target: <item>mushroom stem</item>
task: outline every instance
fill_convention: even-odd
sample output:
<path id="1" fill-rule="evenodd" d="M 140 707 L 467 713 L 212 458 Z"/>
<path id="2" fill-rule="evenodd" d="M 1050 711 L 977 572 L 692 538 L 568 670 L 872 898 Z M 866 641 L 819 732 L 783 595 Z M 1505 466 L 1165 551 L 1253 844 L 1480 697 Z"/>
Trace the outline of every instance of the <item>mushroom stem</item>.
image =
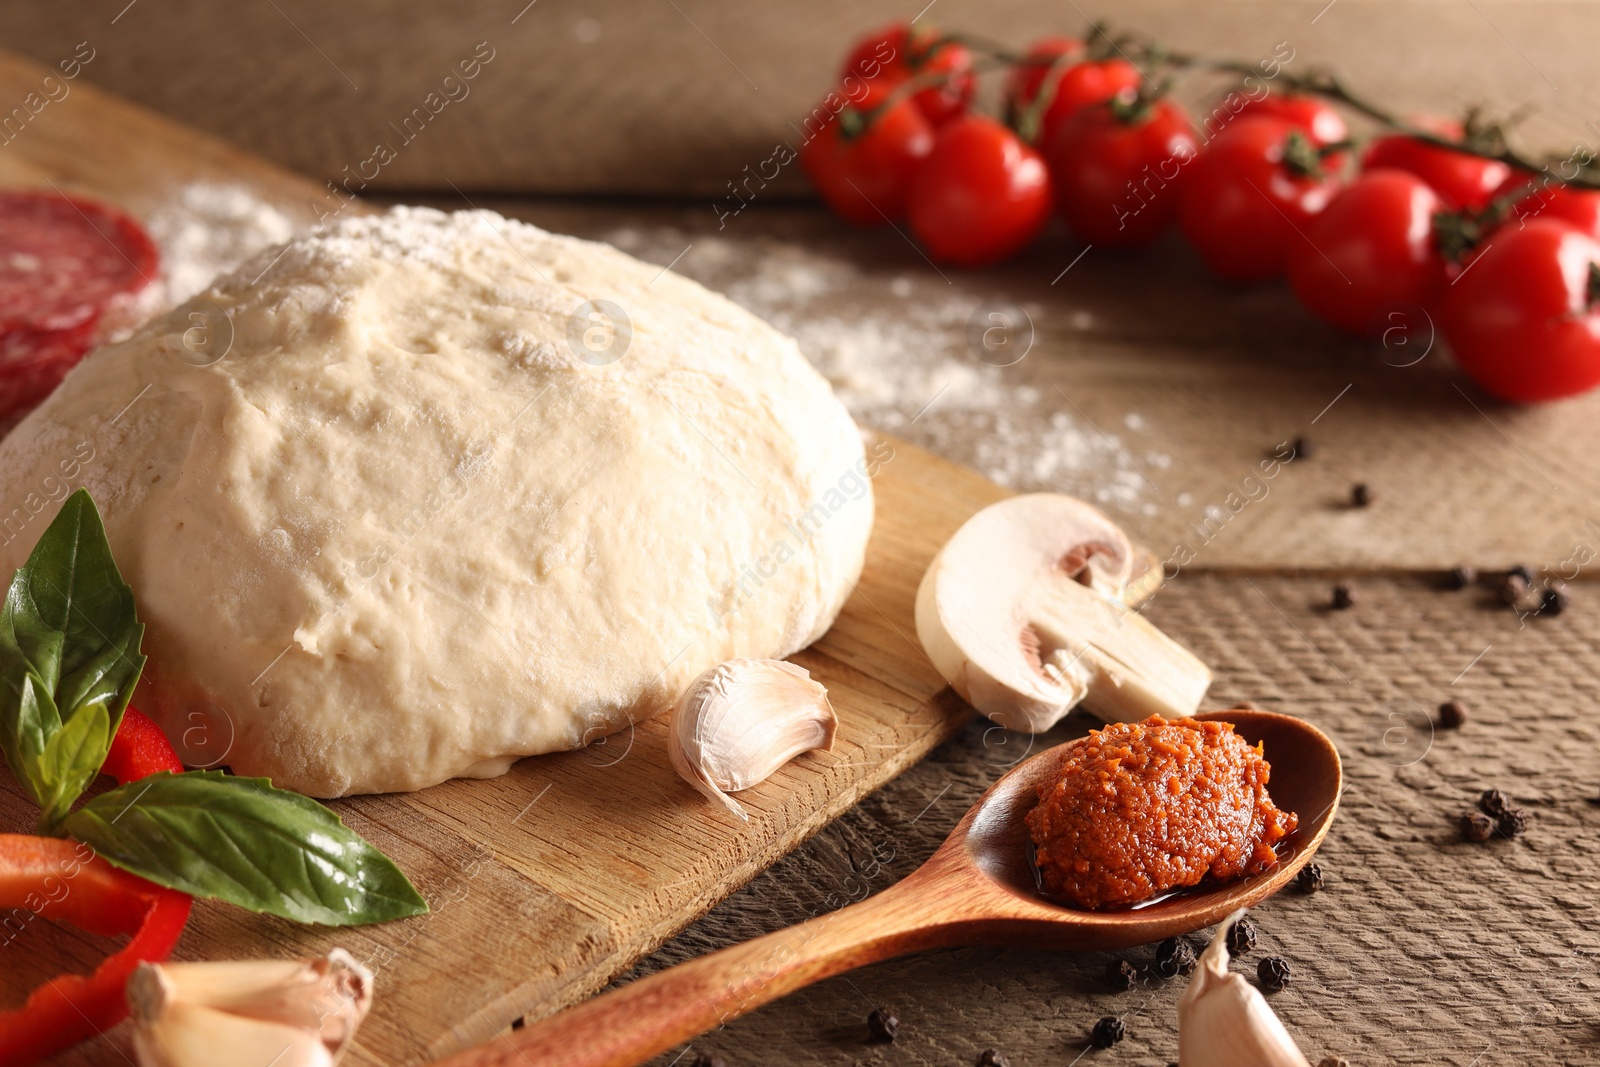
<path id="1" fill-rule="evenodd" d="M 1081 702 L 1107 720 L 1138 721 L 1156 713 L 1168 718 L 1193 715 L 1211 681 L 1209 668 L 1120 600 L 1131 570 L 1132 551 L 1124 534 L 1105 516 L 1082 502 L 1056 494 L 1029 494 L 991 505 L 970 518 L 940 551 L 923 577 L 916 603 L 917 632 L 932 663 L 958 693 L 1001 726 L 1030 733 L 1046 730 Z"/>

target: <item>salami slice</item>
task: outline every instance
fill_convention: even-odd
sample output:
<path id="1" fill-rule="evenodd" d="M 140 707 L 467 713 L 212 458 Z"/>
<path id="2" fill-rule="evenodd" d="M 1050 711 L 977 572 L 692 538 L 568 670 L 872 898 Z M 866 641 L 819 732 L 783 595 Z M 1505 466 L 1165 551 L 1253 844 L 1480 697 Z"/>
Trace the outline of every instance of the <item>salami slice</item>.
<path id="1" fill-rule="evenodd" d="M 66 374 L 92 346 L 98 324 L 98 311 L 71 329 L 42 331 L 22 329 L 0 334 L 0 420 L 24 413 L 50 394 Z"/>
<path id="2" fill-rule="evenodd" d="M 152 241 L 139 225 L 116 210 L 94 202 L 49 192 L 15 190 L 0 192 L 0 334 L 8 335 L 7 347 L 30 331 L 39 335 L 74 329 L 95 319 L 119 295 L 136 293 L 156 277 L 160 258 Z"/>

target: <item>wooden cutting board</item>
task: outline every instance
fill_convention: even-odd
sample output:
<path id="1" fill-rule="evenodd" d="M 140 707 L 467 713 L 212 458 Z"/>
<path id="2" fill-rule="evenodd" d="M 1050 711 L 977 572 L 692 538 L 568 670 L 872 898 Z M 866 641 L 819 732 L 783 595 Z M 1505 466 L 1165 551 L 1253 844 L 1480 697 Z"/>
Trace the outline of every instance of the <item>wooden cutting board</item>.
<path id="1" fill-rule="evenodd" d="M 874 480 L 879 516 L 861 583 L 831 632 L 794 660 L 827 685 L 841 722 L 833 751 L 804 756 L 740 798 L 750 815 L 748 824 L 710 804 L 678 779 L 666 759 L 664 723 L 653 720 L 577 752 L 527 759 L 493 781 L 456 781 L 414 794 L 355 798 L 334 803 L 343 818 L 392 856 L 424 892 L 433 911 L 411 920 L 347 931 L 310 929 L 213 903 L 200 903 L 176 955 L 193 959 L 314 954 L 341 945 L 378 972 L 377 1001 L 349 1063 L 417 1064 L 505 1031 L 520 1017 L 550 1013 L 593 992 L 794 846 L 951 735 L 972 713 L 947 690 L 916 642 L 913 619 L 915 586 L 933 553 L 967 516 L 1006 493 L 980 476 L 901 442 L 885 439 L 893 453 Z M 115 202 L 139 217 L 161 209 L 186 184 L 197 181 L 234 183 L 307 220 L 319 187 L 76 82 L 65 99 L 47 104 L 0 152 L 0 185 L 50 185 Z M 1 948 L 0 995 L 14 1004 L 25 989 L 62 968 L 89 968 L 106 945 L 70 931 L 30 929 Z M 42 85 L 46 71 L 0 53 L 0 100 L 21 100 Z M 65 1056 L 63 1063 L 121 1063 L 126 1026 Z M 33 817 L 13 781 L 0 776 L 0 829 L 26 829 Z M 1145 592 L 1160 572 L 1146 565 Z"/>

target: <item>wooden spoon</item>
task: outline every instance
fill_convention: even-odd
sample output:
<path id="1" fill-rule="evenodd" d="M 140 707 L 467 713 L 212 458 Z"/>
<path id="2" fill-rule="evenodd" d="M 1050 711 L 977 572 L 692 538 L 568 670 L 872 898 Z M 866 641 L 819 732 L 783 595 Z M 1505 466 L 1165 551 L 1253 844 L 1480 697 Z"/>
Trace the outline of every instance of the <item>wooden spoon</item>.
<path id="1" fill-rule="evenodd" d="M 438 1067 L 522 1067 L 559 1064 L 563 1067 L 628 1067 L 819 979 L 920 949 L 964 945 L 1001 945 L 1079 950 L 1118 948 L 1153 942 L 1213 925 L 1238 908 L 1256 905 L 1289 882 L 1322 842 L 1335 814 L 1342 789 L 1342 765 L 1332 742 L 1316 728 L 1287 714 L 1231 709 L 1195 716 L 1234 723 L 1238 734 L 1252 743 L 1261 742 L 1272 768 L 1270 791 L 1277 806 L 1300 814 L 1300 826 L 1280 848 L 1281 861 L 1265 874 L 1209 888 L 1189 891 L 1131 910 L 1092 912 L 1055 904 L 1037 894 L 1023 817 L 1036 803 L 1038 785 L 1053 775 L 1072 743 L 1052 747 L 1011 770 L 986 792 L 924 866 L 877 895 L 839 910 L 662 971 L 439 1062 Z"/>

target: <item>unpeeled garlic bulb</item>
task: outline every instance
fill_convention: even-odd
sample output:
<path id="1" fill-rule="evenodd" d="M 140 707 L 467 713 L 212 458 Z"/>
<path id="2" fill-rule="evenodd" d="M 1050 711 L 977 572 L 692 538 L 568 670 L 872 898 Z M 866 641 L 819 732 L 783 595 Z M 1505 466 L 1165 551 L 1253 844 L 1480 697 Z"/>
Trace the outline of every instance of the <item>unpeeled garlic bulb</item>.
<path id="1" fill-rule="evenodd" d="M 746 812 L 729 794 L 760 783 L 801 752 L 832 747 L 837 721 L 825 688 L 800 667 L 780 660 L 737 659 L 727 661 L 701 674 L 681 696 L 675 708 L 669 736 L 669 754 L 674 767 L 692 786 L 746 820 Z"/>
<path id="2" fill-rule="evenodd" d="M 153 964 L 142 962 L 130 977 L 125 991 L 134 1025 L 134 1046 L 140 1067 L 200 1067 L 221 1064 L 270 1063 L 275 1067 L 331 1067 L 336 1064 L 371 1005 L 372 975 L 346 952 L 335 948 L 326 958 Z"/>
<path id="3" fill-rule="evenodd" d="M 1242 975 L 1229 971 L 1229 956 L 1225 935 L 1245 913 L 1242 908 L 1224 921 L 1211 943 L 1200 956 L 1194 974 L 1179 1002 L 1179 1067 L 1311 1067 L 1261 993 Z"/>

